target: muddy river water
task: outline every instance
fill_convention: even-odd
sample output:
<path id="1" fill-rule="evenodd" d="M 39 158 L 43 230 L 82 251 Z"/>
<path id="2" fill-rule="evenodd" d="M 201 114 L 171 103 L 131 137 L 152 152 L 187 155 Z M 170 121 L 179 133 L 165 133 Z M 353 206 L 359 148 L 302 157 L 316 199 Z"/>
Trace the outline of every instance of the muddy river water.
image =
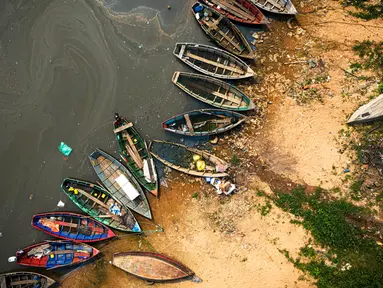
<path id="1" fill-rule="evenodd" d="M 0 215 L 0 272 L 20 269 L 16 263 L 7 263 L 7 257 L 14 255 L 16 250 L 47 238 L 42 232 L 33 229 L 30 224 L 32 215 L 41 212 L 58 210 L 57 204 L 60 199 L 67 205 L 60 210 L 79 211 L 60 190 L 61 181 L 68 176 L 95 181 L 96 177 L 89 163 L 88 156 L 97 146 L 113 154 L 117 148 L 112 130 L 113 113 L 118 112 L 134 122 L 145 138 L 171 138 L 161 130 L 160 123 L 172 115 L 205 106 L 179 91 L 170 81 L 174 70 L 191 71 L 175 59 L 172 52 L 175 43 L 180 41 L 210 43 L 190 13 L 190 1 L 168 0 L 92 0 L 3 0 L 0 4 L 0 165 L 1 188 Z M 65 160 L 56 148 L 62 140 L 74 149 L 72 154 Z"/>

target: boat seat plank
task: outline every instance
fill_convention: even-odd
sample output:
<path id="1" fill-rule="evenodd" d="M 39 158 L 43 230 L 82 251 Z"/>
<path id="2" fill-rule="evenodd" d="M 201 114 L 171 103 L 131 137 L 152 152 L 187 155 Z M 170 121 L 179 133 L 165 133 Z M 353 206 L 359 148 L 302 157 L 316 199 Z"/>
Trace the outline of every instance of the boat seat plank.
<path id="1" fill-rule="evenodd" d="M 119 127 L 115 129 L 114 128 L 114 133 L 116 134 L 133 126 L 133 123 L 130 122 L 126 124 Z"/>
<path id="2" fill-rule="evenodd" d="M 192 83 L 188 83 L 189 86 L 195 87 L 200 89 L 213 95 L 225 99 L 223 100 L 227 100 L 239 105 L 243 104 L 242 103 L 242 100 L 238 98 L 236 98 L 232 96 L 223 94 L 217 91 L 212 91 L 204 86 L 203 85 L 199 85 L 191 82 Z"/>
<path id="3" fill-rule="evenodd" d="M 217 96 L 226 100 L 230 101 L 239 105 L 242 103 L 242 100 L 231 96 L 229 95 L 224 94 L 217 92 L 213 91 L 215 92 L 212 92 L 213 95 Z"/>
<path id="4" fill-rule="evenodd" d="M 185 115 L 184 113 L 184 117 L 187 125 L 189 129 L 189 132 L 193 135 L 195 134 L 193 126 L 190 119 L 189 114 L 186 113 Z"/>
<path id="5" fill-rule="evenodd" d="M 186 47 L 186 45 L 182 45 L 181 50 L 180 48 L 179 56 L 182 57 L 185 51 Z"/>
<path id="6" fill-rule="evenodd" d="M 207 31 L 209 32 L 214 29 L 219 29 L 218 26 L 220 22 L 224 17 L 225 16 L 221 15 L 215 20 L 213 20 L 213 23 L 208 22 L 204 20 L 203 21 L 207 24 L 205 25 L 209 26 L 208 30 Z"/>
<path id="7" fill-rule="evenodd" d="M 59 255 L 63 254 L 73 254 L 77 252 L 80 252 L 80 249 L 79 251 L 73 250 L 55 250 L 57 251 L 52 251 L 48 253 L 51 254 Z M 82 250 L 81 251 L 82 253 L 86 253 L 90 254 L 90 252 Z"/>
<path id="8" fill-rule="evenodd" d="M 77 189 L 78 192 L 86 197 L 91 200 L 95 202 L 101 206 L 109 210 L 109 209 L 108 205 L 96 198 L 90 194 L 81 189 Z"/>
<path id="9" fill-rule="evenodd" d="M 1 276 L 0 279 L 0 288 L 7 288 L 6 281 L 5 277 L 3 276 Z"/>
<path id="10" fill-rule="evenodd" d="M 194 54 L 190 52 L 187 52 L 186 55 L 187 56 L 189 57 L 205 63 L 213 65 L 217 67 L 221 68 L 238 73 L 242 75 L 243 73 L 244 75 L 244 71 L 240 69 L 215 62 L 199 56 Z"/>
<path id="11" fill-rule="evenodd" d="M 9 283 L 10 285 L 9 287 L 13 286 L 22 285 L 32 284 L 36 284 L 40 281 L 38 280 L 28 279 L 30 280 L 24 280 L 14 281 Z"/>
<path id="12" fill-rule="evenodd" d="M 98 227 L 86 226 L 85 224 L 81 224 L 71 223 L 59 221 L 54 221 L 55 224 L 58 224 L 62 226 L 74 228 L 85 227 L 90 230 L 94 232 L 97 232 L 102 233 L 103 231 L 103 229 Z"/>
<path id="13" fill-rule="evenodd" d="M 287 3 L 287 1 L 284 6 L 280 5 L 278 2 L 278 0 L 277 1 L 271 0 L 266 0 L 264 6 L 268 6 L 266 5 L 269 4 L 273 6 L 281 10 L 282 11 L 284 10 Z"/>
<path id="14" fill-rule="evenodd" d="M 241 52 L 245 51 L 234 41 L 218 27 L 215 23 L 211 24 L 210 22 L 203 20 L 202 21 L 209 27 L 207 31 L 209 34 L 211 30 L 215 30 L 218 33 L 223 37 L 221 40 L 225 39 L 238 50 Z"/>

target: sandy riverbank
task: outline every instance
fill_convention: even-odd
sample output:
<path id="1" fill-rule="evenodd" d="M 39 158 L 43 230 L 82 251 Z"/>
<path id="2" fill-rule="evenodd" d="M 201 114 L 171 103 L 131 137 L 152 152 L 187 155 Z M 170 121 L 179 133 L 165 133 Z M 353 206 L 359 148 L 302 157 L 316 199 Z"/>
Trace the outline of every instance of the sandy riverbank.
<path id="1" fill-rule="evenodd" d="M 290 223 L 292 216 L 275 207 L 265 217 L 260 214 L 260 206 L 265 205 L 265 200 L 257 196 L 258 189 L 271 193 L 271 188 L 288 189 L 299 183 L 330 188 L 339 186 L 343 178 L 342 170 L 349 165 L 349 155 L 341 153 L 338 141 L 338 131 L 344 127 L 345 119 L 374 88 L 374 84 L 364 88 L 366 83 L 348 76 L 344 71 L 356 57 L 351 49 L 354 40 L 379 39 L 380 28 L 363 26 L 364 22 L 348 16 L 337 2 L 327 0 L 317 4 L 312 1 L 302 1 L 297 9 L 306 13 L 297 16 L 296 21 L 287 22 L 288 18 L 273 21 L 268 32 L 261 34 L 263 42 L 258 44 L 258 62 L 254 69 L 259 73 L 257 85 L 244 80 L 240 86 L 262 107 L 260 115 L 251 117 L 251 121 L 242 129 L 222 138 L 216 149 L 220 156 L 230 160 L 235 153 L 239 156 L 239 165 L 234 169 L 236 180 L 242 192 L 230 198 L 218 199 L 213 190 L 199 180 L 176 173 L 168 173 L 169 188 L 162 187 L 161 199 L 150 198 L 156 222 L 161 224 L 164 229 L 164 233 L 154 233 L 145 237 L 124 236 L 102 248 L 103 258 L 75 272 L 63 282 L 63 287 L 125 287 L 129 282 L 129 287 L 141 287 L 146 284 L 129 276 L 108 264 L 113 252 L 138 249 L 162 252 L 182 262 L 196 272 L 203 282 L 198 284 L 190 282 L 168 284 L 174 287 L 263 287 L 313 287 L 313 281 L 295 268 L 278 249 L 286 249 L 294 256 L 310 237 L 303 228 Z M 314 59 L 316 66 L 310 68 L 309 63 L 287 64 L 291 62 Z M 368 22 L 378 27 L 383 27 L 382 20 Z M 195 191 L 200 196 L 192 198 Z M 296 83 L 304 83 L 300 89 Z M 363 97 L 359 92 L 366 89 Z M 348 96 L 344 97 L 345 90 Z"/>

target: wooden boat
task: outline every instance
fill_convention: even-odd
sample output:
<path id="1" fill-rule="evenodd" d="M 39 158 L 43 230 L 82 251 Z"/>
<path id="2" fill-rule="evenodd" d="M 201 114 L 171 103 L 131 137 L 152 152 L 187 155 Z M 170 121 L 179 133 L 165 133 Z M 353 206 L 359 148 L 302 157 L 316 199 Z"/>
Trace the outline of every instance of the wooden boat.
<path id="1" fill-rule="evenodd" d="M 22 271 L 18 272 L 15 272 L 0 274 L 0 288 L 47 288 L 51 286 L 56 282 L 52 279 L 46 276 L 37 273 Z"/>
<path id="2" fill-rule="evenodd" d="M 115 253 L 113 256 L 112 264 L 124 271 L 140 279 L 153 282 L 162 282 L 179 280 L 188 278 L 192 279 L 195 273 L 182 264 L 163 255 L 158 253 L 146 252 L 124 252 L 120 253 Z"/>
<path id="3" fill-rule="evenodd" d="M 229 168 L 228 163 L 218 157 L 206 152 L 180 144 L 171 142 L 157 140 L 153 140 L 153 145 L 151 148 L 151 154 L 161 162 L 171 168 L 180 172 L 188 174 L 195 176 L 204 177 L 216 177 L 216 178 L 229 176 L 225 171 Z M 174 159 L 168 160 L 163 157 L 160 157 L 157 153 L 153 152 L 153 147 L 157 145 L 161 145 L 161 151 L 172 151 L 174 152 L 177 148 L 186 153 L 176 153 L 175 156 L 169 155 Z M 205 161 L 206 165 L 205 169 L 199 171 L 196 166 L 197 166 L 193 158 L 197 154 L 201 160 Z M 180 157 L 184 158 L 182 159 L 187 163 L 180 163 Z M 185 154 L 187 157 L 183 157 L 179 154 Z"/>
<path id="4" fill-rule="evenodd" d="M 354 112 L 347 122 L 349 124 L 366 123 L 371 122 L 377 120 L 383 119 L 383 94 L 381 94 L 381 95 L 372 100 L 368 103 L 362 106 Z"/>
<path id="5" fill-rule="evenodd" d="M 133 126 L 133 124 L 126 119 L 120 116 L 116 112 L 115 116 L 114 127 L 114 133 L 115 133 L 122 157 L 126 163 L 129 170 L 141 185 L 148 191 L 157 197 L 158 195 L 158 187 L 156 170 L 153 159 L 144 140 Z"/>
<path id="6" fill-rule="evenodd" d="M 195 3 L 192 7 L 192 10 L 198 22 L 207 35 L 211 37 L 217 44 L 225 49 L 230 52 L 238 56 L 249 59 L 255 59 L 255 54 L 249 43 L 244 36 L 240 31 L 228 18 L 221 14 L 220 14 L 213 9 L 203 4 L 199 3 Z"/>
<path id="7" fill-rule="evenodd" d="M 163 129 L 174 133 L 189 136 L 203 136 L 217 134 L 225 132 L 239 125 L 248 118 L 243 115 L 235 112 L 215 109 L 202 109 L 184 113 L 173 117 L 163 122 L 162 125 Z"/>
<path id="8" fill-rule="evenodd" d="M 124 232 L 133 232 L 140 233 L 141 229 L 139 224 L 127 206 L 127 203 L 131 201 L 124 195 L 120 195 L 120 198 L 116 198 L 109 192 L 97 185 L 81 180 L 65 178 L 61 186 L 62 190 L 80 209 L 105 225 Z"/>
<path id="9" fill-rule="evenodd" d="M 234 55 L 221 49 L 211 46 L 193 43 L 176 43 L 173 54 L 182 61 L 194 69 L 204 74 L 214 77 L 229 80 L 242 79 L 256 76 L 254 71 L 243 61 Z"/>
<path id="10" fill-rule="evenodd" d="M 244 24 L 268 24 L 269 22 L 263 14 L 256 5 L 249 0 L 198 0 L 201 2 L 210 7 L 220 14 L 224 15 L 232 21 L 235 21 Z"/>
<path id="11" fill-rule="evenodd" d="M 235 111 L 246 111 L 255 109 L 255 105 L 248 96 L 247 96 L 236 87 L 225 82 L 208 76 L 198 74 L 182 72 L 174 72 L 172 79 L 173 83 L 189 95 L 203 102 L 211 105 L 217 108 L 225 109 Z"/>
<path id="12" fill-rule="evenodd" d="M 97 175 L 111 195 L 121 201 L 120 199 L 124 199 L 123 203 L 127 205 L 129 209 L 147 218 L 152 219 L 152 215 L 148 201 L 142 189 L 137 181 L 125 166 L 113 157 L 102 150 L 97 149 L 92 153 L 90 154 L 89 158 L 94 169 Z"/>
<path id="13" fill-rule="evenodd" d="M 294 15 L 298 14 L 298 12 L 291 1 L 292 0 L 250 0 L 251 2 L 260 8 L 264 10 L 269 12 L 281 14 Z"/>
<path id="14" fill-rule="evenodd" d="M 35 228 L 44 232 L 52 236 L 66 240 L 71 240 L 81 242 L 95 242 L 109 239 L 116 236 L 113 231 L 101 223 L 89 217 L 79 214 L 68 212 L 51 212 L 47 213 L 37 214 L 32 217 L 31 225 Z"/>
<path id="15" fill-rule="evenodd" d="M 26 266 L 39 267 L 43 267 L 49 269 L 51 269 L 79 264 L 88 261 L 97 255 L 100 251 L 84 243 L 81 243 L 69 241 L 61 241 L 46 241 L 32 245 L 21 250 L 17 251 L 16 255 L 18 264 Z"/>

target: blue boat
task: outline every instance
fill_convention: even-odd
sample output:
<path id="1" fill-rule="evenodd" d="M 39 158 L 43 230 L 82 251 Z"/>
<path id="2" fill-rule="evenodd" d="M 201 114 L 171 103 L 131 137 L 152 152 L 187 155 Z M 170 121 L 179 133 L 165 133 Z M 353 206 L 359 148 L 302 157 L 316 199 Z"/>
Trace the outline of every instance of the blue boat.
<path id="1" fill-rule="evenodd" d="M 35 267 L 41 267 L 51 269 L 79 264 L 86 262 L 96 256 L 100 251 L 84 243 L 78 243 L 70 241 L 57 241 L 46 241 L 35 244 L 25 248 L 16 252 L 17 263 L 21 265 Z"/>
<path id="2" fill-rule="evenodd" d="M 191 111 L 175 116 L 163 122 L 162 125 L 163 129 L 174 133 L 189 136 L 204 136 L 222 133 L 234 128 L 246 120 L 248 117 L 233 111 L 214 109 L 201 109 L 197 110 Z"/>
<path id="3" fill-rule="evenodd" d="M 90 217 L 79 214 L 68 212 L 50 212 L 48 213 L 37 214 L 32 217 L 31 225 L 35 228 L 44 232 L 52 236 L 66 240 L 70 240 L 82 242 L 95 242 L 109 239 L 116 236 L 113 231 L 101 223 L 95 220 Z"/>

